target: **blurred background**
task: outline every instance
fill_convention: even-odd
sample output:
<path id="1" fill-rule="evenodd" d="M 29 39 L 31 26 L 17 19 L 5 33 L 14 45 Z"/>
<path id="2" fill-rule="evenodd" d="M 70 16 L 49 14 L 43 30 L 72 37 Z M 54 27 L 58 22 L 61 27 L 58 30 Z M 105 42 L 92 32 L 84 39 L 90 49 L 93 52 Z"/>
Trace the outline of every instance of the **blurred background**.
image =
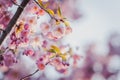
<path id="1" fill-rule="evenodd" d="M 81 15 L 79 19 L 75 21 L 72 22 L 72 26 L 73 30 L 72 34 L 67 37 L 66 42 L 70 43 L 73 47 L 74 49 L 76 45 L 77 46 L 79 47 L 78 53 L 85 56 L 84 57 L 83 60 L 82 60 L 78 63 L 82 63 L 77 69 L 73 70 L 73 71 L 69 77 L 65 79 L 60 79 L 63 80 L 120 80 L 120 21 L 120 4 L 119 6 L 120 1 L 118 0 L 78 0 L 78 2 L 76 4 L 77 8 L 79 8 L 79 11 Z M 77 10 L 76 12 L 78 12 Z"/>

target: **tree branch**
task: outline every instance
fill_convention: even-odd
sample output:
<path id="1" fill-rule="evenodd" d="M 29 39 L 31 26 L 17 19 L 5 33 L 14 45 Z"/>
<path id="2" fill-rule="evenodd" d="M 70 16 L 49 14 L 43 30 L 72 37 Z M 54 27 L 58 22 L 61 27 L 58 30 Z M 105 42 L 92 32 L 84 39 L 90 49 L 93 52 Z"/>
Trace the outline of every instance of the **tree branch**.
<path id="1" fill-rule="evenodd" d="M 1 45 L 5 39 L 12 29 L 14 25 L 17 21 L 22 12 L 26 6 L 27 4 L 30 0 L 23 0 L 23 1 L 19 7 L 18 8 L 15 14 L 11 20 L 10 21 L 7 27 L 4 32 L 0 38 L 0 47 Z M 23 8 L 20 7 L 21 5 L 22 7 Z"/>
<path id="2" fill-rule="evenodd" d="M 28 75 L 20 79 L 20 80 L 24 80 L 30 77 L 31 76 L 32 76 L 40 70 L 38 68 L 36 71 L 31 74 Z"/>
<path id="3" fill-rule="evenodd" d="M 10 1 L 15 5 L 20 7 L 22 8 L 24 8 L 12 0 Z"/>
<path id="4" fill-rule="evenodd" d="M 51 15 L 45 8 L 40 5 L 39 4 L 36 0 L 33 1 L 42 9 L 47 13 L 48 13 L 49 16 L 53 19 L 57 21 L 58 21 L 58 19 Z"/>

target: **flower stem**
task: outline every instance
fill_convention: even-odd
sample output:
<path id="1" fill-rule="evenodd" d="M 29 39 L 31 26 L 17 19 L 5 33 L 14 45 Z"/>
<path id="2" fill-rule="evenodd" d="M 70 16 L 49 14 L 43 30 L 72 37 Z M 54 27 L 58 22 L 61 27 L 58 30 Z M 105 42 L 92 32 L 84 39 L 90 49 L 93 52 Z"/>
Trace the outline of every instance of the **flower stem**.
<path id="1" fill-rule="evenodd" d="M 15 5 L 20 7 L 23 8 L 23 7 L 12 0 L 10 1 Z"/>
<path id="2" fill-rule="evenodd" d="M 28 75 L 20 79 L 20 80 L 24 80 L 30 77 L 31 76 L 32 76 L 40 70 L 38 68 L 36 71 L 31 74 Z"/>
<path id="3" fill-rule="evenodd" d="M 53 19 L 57 21 L 58 21 L 58 19 L 51 15 L 47 10 L 48 9 L 46 9 L 40 5 L 39 4 L 36 0 L 34 0 L 37 5 L 47 13 L 48 13 L 49 16 Z"/>

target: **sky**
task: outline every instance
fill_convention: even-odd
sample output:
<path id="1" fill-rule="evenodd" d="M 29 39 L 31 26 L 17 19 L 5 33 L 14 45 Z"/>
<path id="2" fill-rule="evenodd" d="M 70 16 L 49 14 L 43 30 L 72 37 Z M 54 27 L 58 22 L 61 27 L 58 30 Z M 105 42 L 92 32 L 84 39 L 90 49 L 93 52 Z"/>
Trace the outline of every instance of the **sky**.
<path id="1" fill-rule="evenodd" d="M 72 35 L 71 33 L 66 39 L 66 42 L 71 43 L 71 45 L 76 46 L 76 45 L 78 46 L 85 45 L 87 43 L 91 42 L 95 42 L 99 44 L 104 45 L 106 44 L 106 41 L 111 33 L 116 32 L 120 33 L 120 4 L 119 6 L 120 0 L 79 0 L 79 2 L 77 3 L 80 13 L 81 11 L 82 16 L 79 20 L 74 22 L 71 24 L 73 29 Z"/>

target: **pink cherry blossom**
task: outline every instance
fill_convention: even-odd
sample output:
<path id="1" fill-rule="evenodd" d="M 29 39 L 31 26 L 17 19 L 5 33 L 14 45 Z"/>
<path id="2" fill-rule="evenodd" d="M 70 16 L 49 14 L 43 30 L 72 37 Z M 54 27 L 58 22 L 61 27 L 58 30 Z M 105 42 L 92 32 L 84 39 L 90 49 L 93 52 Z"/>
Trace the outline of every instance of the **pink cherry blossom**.
<path id="1" fill-rule="evenodd" d="M 16 58 L 13 52 L 9 51 L 7 52 L 3 55 L 4 57 L 4 62 L 5 66 L 10 66 L 17 62 Z"/>
<path id="2" fill-rule="evenodd" d="M 46 35 L 50 30 L 50 24 L 48 23 L 42 23 L 40 26 L 40 27 L 42 34 Z"/>
<path id="3" fill-rule="evenodd" d="M 27 56 L 29 55 L 30 56 L 34 55 L 34 51 L 31 49 L 27 49 L 22 53 Z"/>
<path id="4" fill-rule="evenodd" d="M 65 31 L 63 27 L 61 26 L 57 26 L 52 32 L 53 36 L 57 38 L 58 39 L 63 37 L 64 35 L 64 31 Z"/>

